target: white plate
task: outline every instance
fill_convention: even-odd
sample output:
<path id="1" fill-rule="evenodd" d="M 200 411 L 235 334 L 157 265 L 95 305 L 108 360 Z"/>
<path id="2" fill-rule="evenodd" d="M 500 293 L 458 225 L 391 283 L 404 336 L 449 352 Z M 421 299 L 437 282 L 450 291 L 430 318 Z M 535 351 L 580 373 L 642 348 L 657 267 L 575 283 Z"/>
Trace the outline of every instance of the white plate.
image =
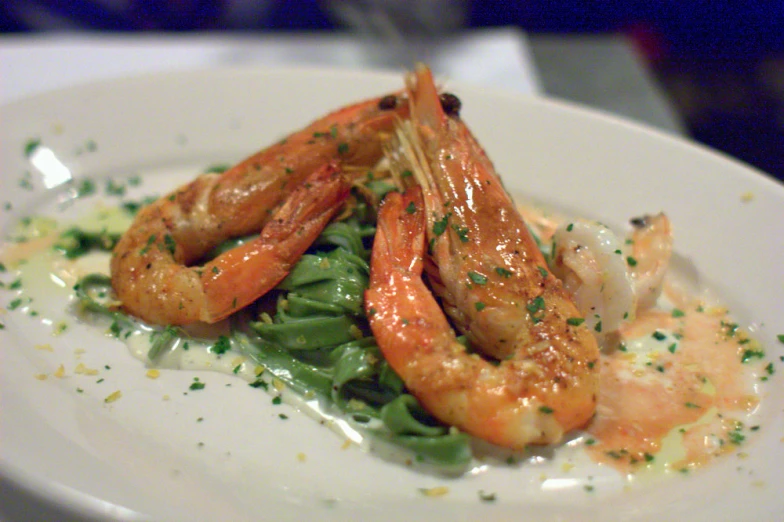
<path id="1" fill-rule="evenodd" d="M 340 445 L 344 441 L 309 418 L 292 412 L 284 423 L 267 395 L 225 375 L 199 373 L 209 388 L 183 396 L 194 373 L 166 372 L 157 380 L 145 379 L 143 366 L 116 341 L 84 326 L 55 339 L 39 320 L 14 311 L 2 316 L 0 383 L 0 476 L 7 487 L 21 487 L 35 502 L 82 517 L 119 519 L 208 520 L 299 519 L 324 520 L 544 520 L 773 520 L 784 512 L 778 481 L 784 465 L 783 387 L 779 374 L 764 387 L 759 433 L 743 448 L 747 456 L 730 455 L 693 474 L 633 484 L 626 488 L 614 472 L 591 467 L 569 470 L 548 462 L 489 467 L 476 474 L 453 479 L 422 473 Z M 678 258 L 695 266 L 701 284 L 716 290 L 742 324 L 754 326 L 771 359 L 780 362 L 784 284 L 784 187 L 732 160 L 653 131 L 562 104 L 451 85 L 464 102 L 463 114 L 487 149 L 510 189 L 576 214 L 591 216 L 621 229 L 630 216 L 665 209 L 675 225 Z M 381 94 L 401 86 L 401 76 L 330 71 L 213 70 L 136 78 L 57 91 L 0 108 L 0 225 L 5 235 L 16 219 L 55 205 L 62 190 L 48 190 L 22 152 L 29 138 L 40 138 L 76 176 L 108 177 L 177 167 L 196 169 L 217 161 L 237 160 L 321 114 L 350 101 Z M 86 348 L 82 361 L 99 370 L 104 381 L 72 374 L 75 348 Z M 140 191 L 161 192 L 172 180 L 147 178 Z M 53 372 L 62 362 L 69 377 L 39 381 L 33 375 Z M 449 493 L 436 499 L 422 495 L 419 489 L 447 485 Z M 118 388 L 124 397 L 108 406 L 102 398 Z M 25 173 L 30 171 L 35 190 L 18 186 Z M 478 491 L 497 494 L 496 502 L 481 502 Z M 51 343 L 54 353 L 33 348 L 40 343 Z M 591 493 L 583 489 L 587 474 L 595 487 Z M 3 291 L 0 303 L 7 305 L 12 293 Z M 7 200 L 13 210 L 1 210 Z"/>

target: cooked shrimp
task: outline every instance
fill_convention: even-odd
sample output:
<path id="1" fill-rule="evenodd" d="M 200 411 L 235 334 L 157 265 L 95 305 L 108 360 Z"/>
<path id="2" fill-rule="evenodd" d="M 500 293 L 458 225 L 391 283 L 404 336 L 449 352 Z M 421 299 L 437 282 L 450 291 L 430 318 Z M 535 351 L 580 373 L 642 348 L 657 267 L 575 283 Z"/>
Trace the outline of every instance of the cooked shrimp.
<path id="1" fill-rule="evenodd" d="M 572 296 L 578 308 L 585 318 L 586 325 L 600 337 L 604 334 L 617 330 L 625 320 L 633 320 L 636 307 L 636 300 L 631 278 L 627 272 L 627 261 L 623 254 L 623 245 L 614 233 L 605 226 L 597 222 L 578 220 L 561 224 L 553 236 L 553 253 L 550 267 L 555 275 L 561 279 L 567 292 Z"/>
<path id="2" fill-rule="evenodd" d="M 670 221 L 665 214 L 661 213 L 653 216 L 648 215 L 630 220 L 634 230 L 627 242 L 631 244 L 631 261 L 629 271 L 638 303 L 637 308 L 641 311 L 653 307 L 661 294 L 666 273 L 672 253 L 673 238 Z"/>
<path id="3" fill-rule="evenodd" d="M 477 349 L 504 362 L 497 374 L 486 373 L 484 363 L 469 363 L 465 356 L 446 357 L 457 350 L 444 320 L 433 318 L 436 308 L 417 304 L 422 292 L 398 287 L 378 274 L 374 276 L 368 306 L 382 314 L 371 323 L 382 350 L 410 388 L 436 416 L 467 431 L 511 447 L 558 441 L 564 431 L 584 425 L 593 415 L 598 379 L 594 366 L 599 355 L 595 339 L 580 321 L 580 314 L 557 279 L 546 268 L 546 263 L 515 206 L 503 187 L 486 155 L 457 115 L 458 99 L 448 94 L 440 100 L 430 71 L 421 65 L 408 80 L 412 121 L 401 125 L 396 133 L 403 150 L 402 157 L 390 154 L 394 167 L 410 169 L 423 189 L 428 238 L 438 281 L 436 287 L 448 315 Z M 384 254 L 384 238 L 374 248 L 373 269 L 382 271 L 391 258 Z M 384 330 L 399 328 L 404 318 L 415 325 L 418 333 L 407 339 Z M 427 343 L 421 348 L 404 343 Z M 430 378 L 441 364 L 437 379 Z M 505 414 L 491 411 L 503 406 Z M 481 408 L 491 412 L 479 416 Z M 388 291 L 392 297 L 378 297 Z M 485 391 L 470 391 L 475 386 Z M 393 305 L 394 311 L 382 309 Z"/>
<path id="4" fill-rule="evenodd" d="M 152 323 L 180 325 L 201 321 L 213 323 L 246 306 L 271 289 L 285 277 L 292 266 L 312 243 L 340 208 L 349 193 L 349 183 L 334 164 L 327 164 L 312 175 L 292 193 L 262 230 L 259 237 L 230 250 L 201 266 L 186 267 L 183 253 L 161 215 L 160 205 L 145 209 L 146 218 L 122 237 L 124 243 L 112 261 L 120 267 L 111 272 L 116 279 L 115 288 L 125 308 L 134 314 Z"/>
<path id="5" fill-rule="evenodd" d="M 426 209 L 419 187 L 413 187 L 401 196 L 398 192 L 388 195 L 381 207 L 372 255 L 370 284 L 366 296 L 366 306 L 372 330 L 386 360 L 403 380 L 411 393 L 437 418 L 474 436 L 504 447 L 521 449 L 530 443 L 556 443 L 567 430 L 581 426 L 591 418 L 596 398 L 596 380 L 593 366 L 599 356 L 594 347 L 589 361 L 583 353 L 561 353 L 551 347 L 562 341 L 541 341 L 533 346 L 523 347 L 497 365 L 474 354 L 469 354 L 456 337 L 440 307 L 422 279 L 425 244 Z M 575 338 L 575 333 L 563 328 L 562 338 Z M 590 346 L 590 333 L 585 336 Z"/>
<path id="6" fill-rule="evenodd" d="M 259 297 L 281 272 L 277 264 L 290 265 L 318 234 L 319 225 L 338 206 L 344 183 L 328 164 L 338 161 L 347 170 L 353 167 L 371 168 L 382 156 L 380 133 L 391 132 L 396 119 L 407 115 L 408 109 L 396 94 L 350 106 L 324 117 L 221 174 L 204 175 L 143 209 L 115 248 L 111 264 L 112 284 L 124 309 L 146 321 L 158 324 L 186 324 L 199 321 L 214 322 Z M 204 257 L 212 248 L 231 238 L 259 232 L 273 215 L 277 206 L 319 168 L 323 172 L 311 180 L 313 194 L 300 193 L 279 211 L 274 229 L 242 249 L 230 252 L 201 268 L 188 266 Z M 281 235 L 286 231 L 308 230 L 291 239 Z"/>

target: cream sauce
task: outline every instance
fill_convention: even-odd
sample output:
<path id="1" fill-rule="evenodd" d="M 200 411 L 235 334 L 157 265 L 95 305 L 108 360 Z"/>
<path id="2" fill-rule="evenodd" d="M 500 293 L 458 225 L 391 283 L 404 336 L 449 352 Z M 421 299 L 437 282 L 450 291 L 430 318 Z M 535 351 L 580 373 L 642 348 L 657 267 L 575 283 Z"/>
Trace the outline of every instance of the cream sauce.
<path id="1" fill-rule="evenodd" d="M 596 415 L 582 436 L 587 454 L 596 462 L 612 466 L 622 472 L 687 470 L 739 447 L 754 429 L 751 418 L 760 401 L 755 384 L 764 373 L 760 359 L 743 362 L 744 354 L 760 350 L 748 333 L 734 324 L 724 308 L 705 309 L 700 302 L 671 286 L 665 288 L 666 300 L 684 310 L 682 314 L 665 307 L 644 312 L 617 332 L 617 348 L 601 355 L 600 366 L 601 384 Z M 74 301 L 72 285 L 87 273 L 108 273 L 108 253 L 92 253 L 70 261 L 51 248 L 61 229 L 46 222 L 47 232 L 29 231 L 26 242 L 5 244 L 0 258 L 7 267 L 18 270 L 20 311 L 34 312 L 54 328 L 69 316 L 67 303 Z M 367 447 L 372 443 L 360 430 L 319 402 L 287 392 L 282 383 L 237 351 L 215 354 L 211 348 L 218 336 L 229 333 L 225 322 L 200 331 L 199 327 L 188 332 L 195 340 L 179 339 L 153 362 L 148 359 L 152 330 L 141 325 L 124 338 L 132 355 L 148 365 L 161 368 L 217 371 L 238 377 L 250 383 L 262 378 L 270 391 L 319 420 L 353 442 Z M 103 208 L 79 221 L 80 226 L 94 230 L 121 230 L 129 224 L 129 218 L 116 210 Z M 550 238 L 560 218 L 525 209 L 526 218 L 542 239 Z"/>

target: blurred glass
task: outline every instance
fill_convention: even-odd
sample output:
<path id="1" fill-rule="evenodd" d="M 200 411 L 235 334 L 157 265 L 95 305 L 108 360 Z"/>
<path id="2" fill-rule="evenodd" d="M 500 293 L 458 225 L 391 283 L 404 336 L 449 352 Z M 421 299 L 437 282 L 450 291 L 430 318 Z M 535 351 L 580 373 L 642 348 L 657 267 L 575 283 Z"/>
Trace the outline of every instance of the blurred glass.
<path id="1" fill-rule="evenodd" d="M 321 4 L 326 12 L 339 24 L 358 34 L 388 41 L 404 40 L 410 37 L 424 37 L 437 36 L 456 31 L 465 26 L 468 13 L 468 0 L 321 0 Z"/>

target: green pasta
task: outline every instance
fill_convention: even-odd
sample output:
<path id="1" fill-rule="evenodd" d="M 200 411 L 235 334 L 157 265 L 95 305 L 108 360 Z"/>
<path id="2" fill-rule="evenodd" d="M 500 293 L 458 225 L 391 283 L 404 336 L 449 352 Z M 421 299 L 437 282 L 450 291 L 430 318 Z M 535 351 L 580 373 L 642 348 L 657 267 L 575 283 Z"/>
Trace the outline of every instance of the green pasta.
<path id="1" fill-rule="evenodd" d="M 248 312 L 231 317 L 232 333 L 214 352 L 219 355 L 230 348 L 241 352 L 300 395 L 316 398 L 340 411 L 371 437 L 413 452 L 417 460 L 451 469 L 465 467 L 471 460 L 470 436 L 437 422 L 406 390 L 404 383 L 386 362 L 370 330 L 364 310 L 364 293 L 368 286 L 370 247 L 375 230 L 373 211 L 360 200 L 351 219 L 330 224 L 275 290 L 258 302 L 259 320 L 247 322 Z M 108 305 L 112 282 L 108 276 L 93 274 L 82 279 L 75 287 L 77 301 L 82 310 L 111 318 L 111 332 L 116 335 L 139 328 L 139 322 Z M 91 236 L 77 229 L 71 229 L 62 237 L 61 248 L 67 257 L 78 256 L 92 248 L 108 248 L 116 242 L 116 238 L 103 235 Z M 148 357 L 153 362 L 166 351 L 182 347 L 183 331 L 170 326 L 153 332 Z M 215 249 L 205 259 L 211 259 L 255 236 L 229 241 Z M 383 182 L 375 182 L 371 189 L 382 195 L 395 188 Z M 266 387 L 268 382 L 260 378 L 253 386 Z"/>
<path id="2" fill-rule="evenodd" d="M 255 338 L 244 337 L 244 351 L 297 391 L 315 393 L 322 399 L 329 399 L 335 406 L 378 438 L 413 452 L 419 460 L 453 468 L 466 465 L 471 460 L 470 437 L 441 424 L 421 407 L 416 399 L 406 392 L 402 381 L 387 364 L 370 332 L 363 308 L 363 294 L 368 285 L 369 267 L 367 260 L 369 253 L 363 240 L 370 236 L 359 221 L 335 223 L 327 227 L 311 251 L 303 257 L 277 289 L 281 292 L 272 322 L 258 321 L 250 325 Z M 329 384 L 322 382 L 313 387 L 314 375 L 329 379 Z"/>

